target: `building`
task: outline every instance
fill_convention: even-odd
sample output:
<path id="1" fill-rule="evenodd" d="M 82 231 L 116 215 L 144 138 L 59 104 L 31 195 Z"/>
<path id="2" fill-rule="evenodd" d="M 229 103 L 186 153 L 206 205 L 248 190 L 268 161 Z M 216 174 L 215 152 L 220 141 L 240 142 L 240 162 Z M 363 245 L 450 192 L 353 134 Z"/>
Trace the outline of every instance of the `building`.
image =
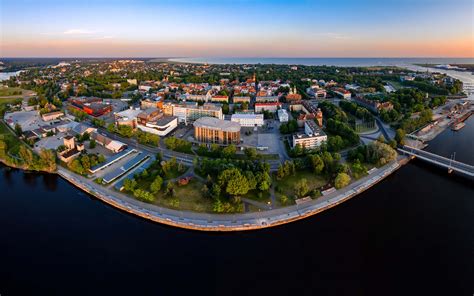
<path id="1" fill-rule="evenodd" d="M 173 116 L 164 116 L 155 121 L 149 121 L 144 124 L 138 123 L 137 128 L 145 132 L 151 133 L 160 136 L 165 136 L 168 134 L 178 126 L 178 121 L 177 117 Z"/>
<path id="2" fill-rule="evenodd" d="M 341 98 L 346 99 L 350 99 L 351 97 L 351 92 L 345 89 L 341 88 L 334 88 L 333 91 L 335 94 Z"/>
<path id="3" fill-rule="evenodd" d="M 311 120 L 307 120 L 304 125 L 305 127 L 305 134 L 298 133 L 293 135 L 293 147 L 299 146 L 306 149 L 314 149 L 319 147 L 322 143 L 327 141 L 327 135 L 317 126 L 315 122 Z"/>
<path id="4" fill-rule="evenodd" d="M 229 97 L 224 95 L 215 95 L 211 97 L 211 101 L 213 102 L 228 103 L 229 101 Z"/>
<path id="5" fill-rule="evenodd" d="M 63 144 L 66 148 L 65 150 L 57 153 L 59 159 L 64 162 L 67 163 L 71 162 L 74 159 L 80 155 L 82 150 L 83 150 L 83 145 L 79 150 L 76 146 L 75 139 L 72 135 L 68 135 L 63 138 Z"/>
<path id="6" fill-rule="evenodd" d="M 194 121 L 202 117 L 214 117 L 219 119 L 223 119 L 222 109 L 221 105 L 209 103 L 205 103 L 204 105 L 200 106 L 194 102 L 187 102 L 184 104 L 177 104 L 173 105 L 172 110 L 172 115 L 178 118 L 178 122 L 182 122 L 186 124 L 190 122 Z"/>
<path id="7" fill-rule="evenodd" d="M 233 103 L 235 104 L 246 103 L 250 103 L 251 98 L 248 96 L 234 96 L 233 99 Z"/>
<path id="8" fill-rule="evenodd" d="M 69 98 L 68 100 L 70 107 L 84 112 L 92 116 L 97 117 L 108 113 L 112 111 L 112 106 L 108 104 L 104 104 L 102 99 L 92 97 L 88 98 L 84 97 L 79 98 L 75 97 L 76 98 Z"/>
<path id="9" fill-rule="evenodd" d="M 65 115 L 64 114 L 62 111 L 55 111 L 53 112 L 47 113 L 42 115 L 43 122 L 44 121 L 50 121 L 55 120 Z"/>
<path id="10" fill-rule="evenodd" d="M 232 144 L 240 144 L 240 132 L 241 126 L 238 122 L 227 121 L 219 119 L 212 117 L 201 117 L 194 122 L 194 136 L 196 140 L 201 142 L 208 143 L 214 143 L 227 145 Z"/>
<path id="11" fill-rule="evenodd" d="M 232 115 L 231 120 L 233 122 L 239 123 L 242 127 L 253 127 L 257 126 L 259 127 L 263 125 L 264 123 L 264 115 L 262 114 L 246 113 L 238 113 Z"/>
<path id="12" fill-rule="evenodd" d="M 91 134 L 91 139 L 93 139 L 99 144 L 114 153 L 117 153 L 127 149 L 127 145 L 119 141 L 113 140 L 103 135 L 96 132 L 95 132 Z"/>
<path id="13" fill-rule="evenodd" d="M 379 100 L 373 100 L 365 99 L 364 97 L 360 96 L 356 96 L 353 101 L 362 106 L 374 112 L 378 113 L 382 110 L 389 111 L 393 109 L 393 104 L 389 101 L 381 103 Z"/>
<path id="14" fill-rule="evenodd" d="M 140 125 L 145 125 L 149 122 L 154 122 L 158 120 L 162 117 L 164 116 L 163 113 L 160 109 L 154 108 L 144 109 L 141 113 L 140 112 L 137 116 L 137 123 Z"/>
<path id="15" fill-rule="evenodd" d="M 277 96 L 257 96 L 256 98 L 256 102 L 258 103 L 271 102 L 279 102 L 279 97 Z"/>
<path id="16" fill-rule="evenodd" d="M 264 111 L 275 112 L 280 108 L 282 107 L 282 104 L 277 102 L 272 102 L 268 103 L 256 103 L 255 106 L 255 111 L 256 113 L 260 113 Z"/>
<path id="17" fill-rule="evenodd" d="M 142 110 L 130 109 L 129 109 L 116 113 L 115 114 L 115 123 L 118 125 L 127 125 L 133 127 L 131 128 L 136 128 L 137 122 L 137 118 L 140 113 L 142 113 Z"/>
<path id="18" fill-rule="evenodd" d="M 289 117 L 288 112 L 284 109 L 279 109 L 277 112 L 278 118 L 280 122 L 287 122 L 289 121 Z"/>
<path id="19" fill-rule="evenodd" d="M 161 97 L 157 97 L 155 98 L 148 98 L 141 101 L 141 109 L 156 108 L 162 109 L 163 107 L 163 101 Z"/>
<path id="20" fill-rule="evenodd" d="M 294 101 L 298 101 L 302 99 L 302 97 L 301 95 L 297 93 L 296 86 L 292 89 L 290 87 L 290 91 L 286 97 L 287 102 Z"/>

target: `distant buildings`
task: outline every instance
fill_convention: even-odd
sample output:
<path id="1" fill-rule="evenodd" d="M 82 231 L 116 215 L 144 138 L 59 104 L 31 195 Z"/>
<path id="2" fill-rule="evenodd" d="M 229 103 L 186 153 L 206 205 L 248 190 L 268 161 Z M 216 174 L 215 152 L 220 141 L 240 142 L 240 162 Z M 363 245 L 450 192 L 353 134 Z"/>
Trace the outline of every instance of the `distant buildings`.
<path id="1" fill-rule="evenodd" d="M 292 89 L 290 87 L 290 91 L 286 97 L 287 102 L 294 101 L 298 101 L 302 99 L 302 97 L 301 95 L 297 93 L 296 86 Z"/>
<path id="2" fill-rule="evenodd" d="M 334 88 L 333 91 L 335 94 L 341 98 L 346 99 L 350 99 L 351 97 L 351 92 L 345 89 L 341 88 Z"/>
<path id="3" fill-rule="evenodd" d="M 320 147 L 323 142 L 327 141 L 327 135 L 317 126 L 315 122 L 311 120 L 307 120 L 304 124 L 305 130 L 305 134 L 298 133 L 293 135 L 293 147 L 299 146 L 306 149 L 314 149 Z"/>
<path id="4" fill-rule="evenodd" d="M 255 111 L 256 113 L 260 113 L 264 111 L 275 112 L 280 108 L 282 107 L 282 104 L 277 102 L 271 102 L 269 103 L 255 103 Z"/>
<path id="5" fill-rule="evenodd" d="M 233 98 L 233 102 L 234 104 L 243 103 L 250 103 L 251 98 L 248 96 L 234 96 Z"/>
<path id="6" fill-rule="evenodd" d="M 390 101 L 385 102 L 381 102 L 377 100 L 373 100 L 365 99 L 365 98 L 361 96 L 357 96 L 354 98 L 354 102 L 374 112 L 378 113 L 382 110 L 389 111 L 393 109 L 393 105 Z"/>
<path id="7" fill-rule="evenodd" d="M 200 106 L 196 103 L 187 102 L 183 104 L 176 104 L 170 103 L 163 106 L 165 114 L 169 114 L 170 113 L 178 118 L 178 122 L 182 122 L 186 124 L 202 117 L 214 117 L 219 119 L 223 119 L 222 107 L 220 105 L 209 103 L 205 103 L 204 105 Z"/>
<path id="8" fill-rule="evenodd" d="M 277 96 L 257 96 L 255 100 L 256 100 L 257 103 L 272 102 L 279 102 L 279 97 Z"/>
<path id="9" fill-rule="evenodd" d="M 73 97 L 68 99 L 69 105 L 73 108 L 84 112 L 92 116 L 97 117 L 106 114 L 112 111 L 112 106 L 108 104 L 104 104 L 102 99 L 93 97 Z"/>
<path id="10" fill-rule="evenodd" d="M 253 127 L 257 126 L 259 127 L 263 125 L 264 123 L 264 118 L 263 114 L 245 113 L 238 113 L 232 115 L 231 120 L 233 122 L 239 123 L 241 126 L 246 127 Z"/>
<path id="11" fill-rule="evenodd" d="M 211 97 L 211 101 L 213 102 L 228 103 L 229 101 L 229 97 L 224 95 L 215 95 Z"/>
<path id="12" fill-rule="evenodd" d="M 214 143 L 227 145 L 232 144 L 240 144 L 240 132 L 241 126 L 238 122 L 227 121 L 211 117 L 203 117 L 198 119 L 194 123 L 194 136 L 196 140 L 201 142 L 208 143 Z"/>

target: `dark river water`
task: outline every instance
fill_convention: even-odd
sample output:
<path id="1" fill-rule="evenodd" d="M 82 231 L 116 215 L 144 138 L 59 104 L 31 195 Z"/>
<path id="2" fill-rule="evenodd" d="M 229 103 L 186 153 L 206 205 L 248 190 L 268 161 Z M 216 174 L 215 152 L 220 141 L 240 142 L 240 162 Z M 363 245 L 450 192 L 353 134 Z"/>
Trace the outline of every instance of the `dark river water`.
<path id="1" fill-rule="evenodd" d="M 373 188 L 343 204 L 313 217 L 287 225 L 260 231 L 222 234 L 204 233 L 177 229 L 149 222 L 118 211 L 83 193 L 55 175 L 33 174 L 0 167 L 0 295 L 195 295 L 472 295 L 474 291 L 474 189 L 473 182 L 415 160 Z M 455 150 L 457 160 L 474 164 L 474 121 L 472 117 L 464 129 L 456 133 L 448 130 L 430 144 L 428 150 L 450 156 Z"/>

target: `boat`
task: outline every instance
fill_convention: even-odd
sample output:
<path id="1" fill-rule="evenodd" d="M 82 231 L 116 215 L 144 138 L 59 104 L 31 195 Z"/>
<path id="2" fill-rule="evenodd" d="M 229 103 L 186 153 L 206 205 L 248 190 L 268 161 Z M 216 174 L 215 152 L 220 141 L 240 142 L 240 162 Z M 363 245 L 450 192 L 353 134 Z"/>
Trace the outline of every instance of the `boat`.
<path id="1" fill-rule="evenodd" d="M 460 122 L 458 123 L 451 127 L 453 128 L 450 128 L 454 131 L 457 131 L 461 129 L 465 126 L 465 123 L 464 122 Z"/>

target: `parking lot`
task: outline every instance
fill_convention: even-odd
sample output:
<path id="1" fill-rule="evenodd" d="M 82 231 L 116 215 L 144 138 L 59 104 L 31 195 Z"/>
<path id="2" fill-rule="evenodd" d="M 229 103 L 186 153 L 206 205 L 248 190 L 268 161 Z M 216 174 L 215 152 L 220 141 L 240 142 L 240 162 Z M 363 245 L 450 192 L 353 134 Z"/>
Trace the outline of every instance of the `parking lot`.
<path id="1" fill-rule="evenodd" d="M 18 111 L 20 112 L 9 113 L 5 114 L 5 121 L 8 122 L 11 120 L 13 123 L 13 127 L 18 122 L 21 126 L 23 131 L 29 131 L 37 129 L 41 126 L 45 125 L 46 123 L 41 118 L 38 111 Z"/>

